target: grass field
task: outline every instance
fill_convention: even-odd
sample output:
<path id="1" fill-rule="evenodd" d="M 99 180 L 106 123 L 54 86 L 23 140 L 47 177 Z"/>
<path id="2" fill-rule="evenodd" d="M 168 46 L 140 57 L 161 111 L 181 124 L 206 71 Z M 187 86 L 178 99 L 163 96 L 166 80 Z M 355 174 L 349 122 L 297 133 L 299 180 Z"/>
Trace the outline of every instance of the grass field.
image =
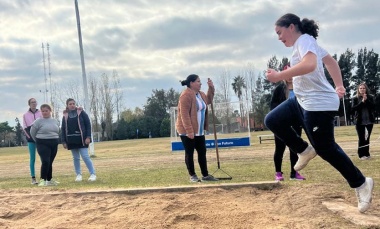
<path id="1" fill-rule="evenodd" d="M 170 138 L 153 138 L 147 139 L 127 140 L 95 143 L 95 156 L 93 160 L 97 172 L 98 180 L 94 182 L 74 182 L 75 176 L 71 153 L 60 146 L 56 159 L 53 165 L 53 178 L 60 182 L 59 186 L 52 188 L 65 190 L 72 189 L 105 189 L 190 185 L 184 161 L 183 151 L 171 152 Z M 215 149 L 208 149 L 208 158 L 209 172 L 217 177 L 227 177 L 231 175 L 233 179 L 229 181 L 224 180 L 219 182 L 235 182 L 272 181 L 274 177 L 273 153 L 274 147 L 274 141 L 265 141 L 260 145 L 257 136 L 271 133 L 268 131 L 251 132 L 251 146 L 247 147 L 227 148 L 219 148 L 221 167 L 228 175 L 217 169 Z M 31 187 L 29 171 L 29 158 L 27 147 L 0 148 L 0 189 L 15 189 Z M 373 130 L 370 150 L 373 159 L 366 161 L 362 161 L 357 158 L 357 138 L 354 126 L 343 127 L 337 127 L 335 132 L 337 142 L 346 152 L 354 162 L 357 167 L 367 176 L 373 177 L 376 183 L 380 182 L 380 175 L 379 171 L 380 165 L 380 142 L 379 138 L 380 132 L 380 125 L 376 124 Z M 308 178 L 302 185 L 310 183 L 320 183 L 325 185 L 330 182 L 335 183 L 339 182 L 343 185 L 338 187 L 347 191 L 349 187 L 338 172 L 317 156 L 301 173 Z M 290 175 L 288 149 L 285 154 L 283 165 L 283 171 L 286 178 Z M 82 171 L 85 180 L 89 177 L 88 171 L 82 161 Z M 36 164 L 36 173 L 39 178 L 40 166 L 40 161 L 37 155 Z M 196 171 L 200 174 L 199 166 L 195 161 Z M 380 190 L 375 188 L 375 195 L 379 196 Z M 294 183 L 285 180 L 285 184 L 293 185 Z M 32 188 L 40 188 L 36 186 Z"/>

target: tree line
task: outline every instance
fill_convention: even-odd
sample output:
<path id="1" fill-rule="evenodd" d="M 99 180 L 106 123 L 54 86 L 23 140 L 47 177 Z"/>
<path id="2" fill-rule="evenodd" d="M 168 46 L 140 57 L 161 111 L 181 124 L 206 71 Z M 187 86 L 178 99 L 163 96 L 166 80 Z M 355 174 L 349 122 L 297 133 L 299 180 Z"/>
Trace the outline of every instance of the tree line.
<path id="1" fill-rule="evenodd" d="M 90 75 L 88 80 L 90 107 L 89 112 L 92 122 L 93 131 L 99 133 L 101 140 L 112 140 L 157 137 L 169 137 L 171 131 L 170 108 L 177 106 L 180 93 L 172 88 L 168 90 L 158 89 L 153 89 L 145 104 L 142 108 L 126 109 L 123 102 L 124 97 L 120 83 L 120 75 L 114 70 L 110 76 L 104 73 L 99 76 Z M 222 104 L 223 111 L 227 115 L 246 117 L 248 113 L 250 118 L 254 120 L 252 128 L 262 126 L 265 115 L 269 112 L 269 106 L 272 92 L 277 85 L 266 80 L 265 75 L 266 68 L 257 72 L 253 64 L 248 64 L 239 71 L 234 73 L 227 68 L 221 71 L 220 75 L 213 80 L 216 90 L 214 104 Z M 343 103 L 349 117 L 351 97 L 355 96 L 358 84 L 365 82 L 376 99 L 376 108 L 377 116 L 380 116 L 380 63 L 379 54 L 372 49 L 362 48 L 356 53 L 349 49 L 339 55 L 333 55 L 340 67 L 346 92 L 345 99 L 339 110 L 339 116 L 343 116 Z M 54 85 L 51 102 L 53 106 L 53 115 L 59 122 L 62 116 L 58 111 L 65 108 L 65 102 L 68 97 L 74 98 L 80 104 L 85 104 L 80 82 L 69 82 L 64 85 Z M 12 141 L 8 140 L 9 145 L 20 145 L 22 138 L 21 126 L 17 118 L 16 127 L 10 127 L 7 121 L 0 123 L 0 139 L 3 147 L 7 142 L 7 137 L 14 135 Z M 284 56 L 280 61 L 276 56 L 272 56 L 267 63 L 267 67 L 280 71 L 290 60 Z M 226 105 L 236 99 L 241 103 L 238 110 Z M 331 78 L 325 68 L 326 78 L 334 86 Z"/>

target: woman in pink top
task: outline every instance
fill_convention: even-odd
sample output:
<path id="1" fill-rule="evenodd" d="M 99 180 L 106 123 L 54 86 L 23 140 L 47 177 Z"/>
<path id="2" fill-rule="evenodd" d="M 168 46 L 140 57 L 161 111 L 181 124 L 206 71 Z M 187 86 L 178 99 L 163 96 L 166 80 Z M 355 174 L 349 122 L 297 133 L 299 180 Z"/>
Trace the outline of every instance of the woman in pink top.
<path id="1" fill-rule="evenodd" d="M 31 125 L 32 125 L 34 121 L 42 116 L 41 112 L 37 108 L 37 102 L 35 98 L 30 98 L 28 101 L 29 109 L 23 116 L 23 128 L 28 144 L 29 153 L 30 157 L 30 172 L 32 179 L 31 184 L 38 184 L 35 177 L 35 164 L 36 146 L 34 141 L 30 134 Z"/>

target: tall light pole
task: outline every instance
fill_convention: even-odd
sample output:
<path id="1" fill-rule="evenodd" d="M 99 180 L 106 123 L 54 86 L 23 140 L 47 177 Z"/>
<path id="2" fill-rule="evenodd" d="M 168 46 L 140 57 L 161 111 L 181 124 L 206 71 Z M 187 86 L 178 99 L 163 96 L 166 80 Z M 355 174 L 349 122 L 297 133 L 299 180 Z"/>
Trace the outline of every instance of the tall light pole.
<path id="1" fill-rule="evenodd" d="M 84 104 L 84 108 L 85 110 L 90 107 L 89 106 L 87 81 L 86 74 L 84 58 L 84 55 L 82 41 L 82 36 L 81 32 L 80 19 L 79 13 L 78 4 L 77 0 L 74 0 L 75 6 L 76 16 L 77 24 L 78 36 L 80 53 L 81 59 L 82 73 L 84 92 L 84 97 L 85 95 Z M 92 139 L 92 141 L 89 146 L 90 154 L 91 155 L 95 155 L 94 148 L 93 137 L 91 133 Z"/>

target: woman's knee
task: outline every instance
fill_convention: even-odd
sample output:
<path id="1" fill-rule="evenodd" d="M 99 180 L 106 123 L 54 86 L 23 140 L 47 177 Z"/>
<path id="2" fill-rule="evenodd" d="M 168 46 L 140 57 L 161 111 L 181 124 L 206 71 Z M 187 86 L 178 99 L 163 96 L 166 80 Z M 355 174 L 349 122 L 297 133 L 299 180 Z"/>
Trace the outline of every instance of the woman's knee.
<path id="1" fill-rule="evenodd" d="M 265 117 L 264 122 L 265 126 L 271 130 L 276 126 L 276 119 L 274 114 L 272 113 L 274 112 L 269 112 Z"/>

